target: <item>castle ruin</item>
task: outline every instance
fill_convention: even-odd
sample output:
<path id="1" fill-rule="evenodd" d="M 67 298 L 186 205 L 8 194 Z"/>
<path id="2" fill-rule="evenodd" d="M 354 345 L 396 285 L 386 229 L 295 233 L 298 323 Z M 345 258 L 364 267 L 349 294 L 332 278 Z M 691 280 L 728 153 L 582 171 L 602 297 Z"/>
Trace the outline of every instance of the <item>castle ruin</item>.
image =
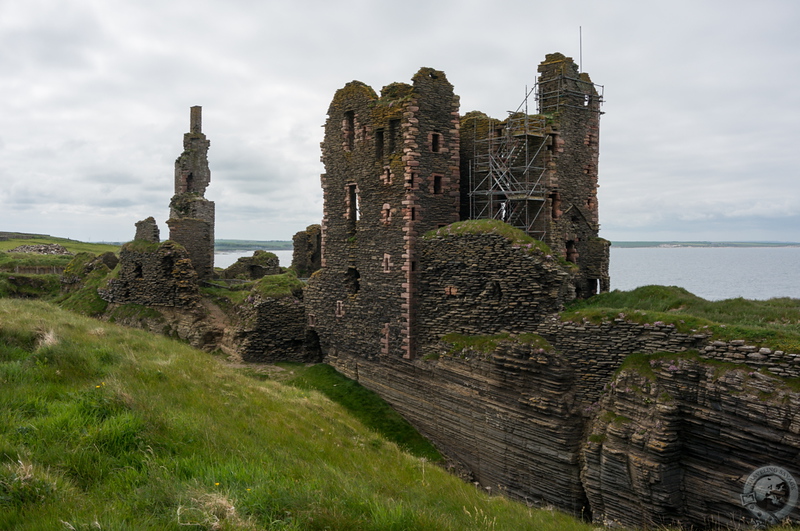
<path id="1" fill-rule="evenodd" d="M 319 335 L 322 347 L 333 355 L 340 351 L 369 358 L 392 357 L 414 359 L 445 332 L 484 333 L 524 330 L 569 300 L 608 290 L 608 242 L 598 237 L 597 190 L 598 133 L 600 97 L 586 74 L 578 74 L 572 59 L 553 53 L 539 66 L 539 115 L 516 113 L 501 122 L 475 112 L 459 117 L 459 100 L 443 72 L 424 67 L 413 77 L 412 84 L 391 83 L 379 94 L 356 80 L 337 91 L 329 108 L 322 147 L 324 207 L 322 225 L 321 268 L 309 282 L 306 291 L 309 325 Z M 475 236 L 470 244 L 461 243 L 456 257 L 442 259 L 456 247 L 423 235 L 464 219 L 491 219 L 508 222 L 551 246 L 552 252 L 578 267 L 572 273 L 514 247 L 501 238 Z"/>
<path id="2" fill-rule="evenodd" d="M 190 117 L 190 131 L 184 135 L 184 150 L 175 163 L 174 195 L 170 202 L 170 218 L 167 222 L 170 232 L 170 239 L 182 245 L 187 250 L 199 280 L 207 280 L 213 277 L 214 269 L 214 234 L 215 204 L 203 197 L 211 179 L 207 155 L 210 142 L 202 132 L 202 106 L 192 106 Z"/>

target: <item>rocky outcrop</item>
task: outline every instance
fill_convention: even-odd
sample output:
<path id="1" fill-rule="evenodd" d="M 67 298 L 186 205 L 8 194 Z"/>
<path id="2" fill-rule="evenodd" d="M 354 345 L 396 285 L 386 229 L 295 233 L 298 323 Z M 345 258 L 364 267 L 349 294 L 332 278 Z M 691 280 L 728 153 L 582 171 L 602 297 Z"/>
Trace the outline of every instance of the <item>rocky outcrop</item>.
<path id="1" fill-rule="evenodd" d="M 440 344 L 440 357 L 413 361 L 400 359 L 389 362 L 364 361 L 349 357 L 328 360 L 337 368 L 379 394 L 429 438 L 449 457 L 460 462 L 480 485 L 493 491 L 531 502 L 543 501 L 579 514 L 587 507 L 579 476 L 583 421 L 574 398 L 574 372 L 567 361 L 540 338 L 529 335 L 497 341 L 497 347 L 490 352 L 463 349 L 447 353 L 450 345 Z"/>
<path id="2" fill-rule="evenodd" d="M 120 252 L 120 261 L 118 267 L 107 282 L 105 287 L 98 289 L 99 296 L 110 303 L 125 304 L 138 304 L 146 306 L 164 306 L 189 308 L 199 304 L 199 291 L 197 275 L 186 251 L 181 245 L 171 241 L 167 241 L 160 245 L 142 241 L 134 241 L 124 245 Z"/>
<path id="3" fill-rule="evenodd" d="M 275 275 L 280 273 L 279 260 L 277 256 L 273 253 L 262 250 L 256 250 L 252 257 L 241 257 L 233 264 L 220 273 L 220 278 L 227 279 L 257 280 L 267 275 Z"/>
<path id="4" fill-rule="evenodd" d="M 48 255 L 72 255 L 72 253 L 62 246 L 58 244 L 34 244 L 30 245 L 22 245 L 6 251 L 10 253 L 24 253 Z"/>
<path id="5" fill-rule="evenodd" d="M 647 528 L 660 525 L 707 526 L 731 526 L 744 523 L 775 523 L 786 518 L 798 522 L 800 515 L 792 506 L 797 502 L 797 485 L 780 477 L 782 473 L 797 473 L 800 443 L 800 395 L 778 378 L 743 366 L 711 364 L 698 358 L 663 355 L 640 359 L 640 363 L 625 369 L 609 384 L 608 392 L 599 403 L 590 434 L 583 450 L 583 483 L 597 523 Z M 759 487 L 759 483 L 773 483 L 770 493 Z M 748 493 L 748 477 L 757 486 Z"/>
<path id="6" fill-rule="evenodd" d="M 272 363 L 278 361 L 314 362 L 322 361 L 314 341 L 306 341 L 305 308 L 301 299 L 294 296 L 278 297 L 265 297 L 252 293 L 243 303 L 236 306 L 232 325 L 226 336 L 226 344 L 234 348 L 229 349 L 238 358 L 247 362 L 265 362 Z"/>
<path id="7" fill-rule="evenodd" d="M 291 267 L 297 272 L 298 276 L 307 277 L 321 268 L 321 227 L 318 223 L 307 227 L 306 230 L 296 233 L 293 237 L 293 254 Z"/>

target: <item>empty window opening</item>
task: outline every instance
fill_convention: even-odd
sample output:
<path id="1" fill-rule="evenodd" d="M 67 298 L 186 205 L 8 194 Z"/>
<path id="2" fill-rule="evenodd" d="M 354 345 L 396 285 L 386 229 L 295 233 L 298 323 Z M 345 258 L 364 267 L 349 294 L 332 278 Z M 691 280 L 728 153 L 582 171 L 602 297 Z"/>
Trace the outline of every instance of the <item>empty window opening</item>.
<path id="1" fill-rule="evenodd" d="M 458 288 L 455 286 L 450 285 L 445 287 L 445 295 L 448 296 L 457 296 L 458 294 Z"/>
<path id="2" fill-rule="evenodd" d="M 599 284 L 598 279 L 587 279 L 587 284 L 589 295 L 595 295 L 599 293 Z"/>
<path id="3" fill-rule="evenodd" d="M 381 349 L 382 354 L 387 355 L 389 354 L 390 338 L 390 323 L 386 322 L 382 328 Z"/>
<path id="4" fill-rule="evenodd" d="M 344 316 L 345 314 L 343 301 L 340 300 L 335 302 L 335 316 L 340 318 Z"/>
<path id="5" fill-rule="evenodd" d="M 143 278 L 143 272 L 142 265 L 139 263 L 135 263 L 134 268 L 134 278 L 138 279 Z"/>
<path id="6" fill-rule="evenodd" d="M 315 314 L 313 314 L 309 313 L 307 316 L 308 321 L 308 325 L 309 327 L 313 327 L 316 326 L 316 319 Z"/>
<path id="7" fill-rule="evenodd" d="M 391 211 L 391 206 L 387 203 L 385 203 L 382 208 L 382 212 L 381 213 L 382 217 L 382 221 L 385 225 L 389 225 L 390 224 L 392 220 Z"/>
<path id="8" fill-rule="evenodd" d="M 175 263 L 173 257 L 169 256 L 163 259 L 162 266 L 164 274 L 171 276 L 173 275 L 173 271 Z"/>
<path id="9" fill-rule="evenodd" d="M 391 272 L 391 268 L 392 264 L 391 259 L 391 255 L 385 252 L 382 263 L 383 272 Z"/>
<path id="10" fill-rule="evenodd" d="M 392 185 L 392 177 L 391 168 L 388 166 L 384 168 L 384 171 L 382 175 L 382 180 L 384 184 Z"/>
<path id="11" fill-rule="evenodd" d="M 416 189 L 417 184 L 418 180 L 418 174 L 415 172 L 409 172 L 411 173 L 407 174 L 406 181 L 406 188 L 410 190 L 412 190 Z"/>
<path id="12" fill-rule="evenodd" d="M 346 188 L 346 207 L 347 231 L 349 236 L 354 236 L 356 232 L 356 223 L 359 219 L 360 213 L 359 215 L 358 193 L 356 184 L 348 184 Z"/>
<path id="13" fill-rule="evenodd" d="M 503 295 L 501 286 L 499 282 L 495 280 L 488 283 L 484 291 L 484 293 L 488 299 L 495 301 L 501 301 Z"/>
<path id="14" fill-rule="evenodd" d="M 442 176 L 440 175 L 433 175 L 433 193 L 436 194 L 442 194 Z"/>
<path id="15" fill-rule="evenodd" d="M 354 111 L 346 111 L 345 114 L 345 124 L 344 131 L 346 146 L 346 151 L 352 151 L 354 147 L 355 133 L 355 128 Z"/>
<path id="16" fill-rule="evenodd" d="M 376 160 L 382 160 L 384 153 L 384 129 L 379 129 L 375 131 L 375 156 Z"/>
<path id="17" fill-rule="evenodd" d="M 345 275 L 345 286 L 349 294 L 353 295 L 359 292 L 360 288 L 360 275 L 357 269 L 349 267 Z"/>
<path id="18" fill-rule="evenodd" d="M 194 178 L 193 173 L 190 172 L 186 177 L 185 186 L 185 191 L 187 192 L 191 192 L 195 190 L 193 190 L 194 182 Z"/>
<path id="19" fill-rule="evenodd" d="M 578 258 L 579 254 L 574 241 L 571 240 L 566 242 L 566 260 L 573 263 L 577 263 Z"/>
<path id="20" fill-rule="evenodd" d="M 415 272 L 417 269 L 417 262 L 412 260 L 410 263 L 410 270 L 411 272 Z"/>
<path id="21" fill-rule="evenodd" d="M 410 219 L 411 221 L 415 221 L 416 219 L 416 209 L 415 207 L 411 207 L 410 210 Z"/>
<path id="22" fill-rule="evenodd" d="M 431 134 L 431 151 L 435 153 L 439 153 L 442 148 L 442 135 L 435 132 Z"/>
<path id="23" fill-rule="evenodd" d="M 561 200 L 560 193 L 556 191 L 552 193 L 549 197 L 551 201 L 551 216 L 553 220 L 558 220 L 562 214 L 561 208 Z"/>
<path id="24" fill-rule="evenodd" d="M 393 153 L 397 150 L 398 140 L 400 125 L 400 119 L 392 119 L 389 121 L 388 140 L 388 152 Z"/>

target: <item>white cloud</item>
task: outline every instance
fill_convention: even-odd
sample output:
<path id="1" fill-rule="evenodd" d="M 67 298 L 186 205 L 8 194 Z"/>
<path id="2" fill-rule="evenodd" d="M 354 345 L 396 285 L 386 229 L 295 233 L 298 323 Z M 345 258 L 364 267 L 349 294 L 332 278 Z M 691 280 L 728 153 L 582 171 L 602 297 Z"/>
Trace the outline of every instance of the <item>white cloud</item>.
<path id="1" fill-rule="evenodd" d="M 580 59 L 578 26 L 583 28 L 583 67 L 605 88 L 606 102 L 601 123 L 600 208 L 604 236 L 611 239 L 654 239 L 667 234 L 702 234 L 713 240 L 746 233 L 769 239 L 800 240 L 796 216 L 800 206 L 799 104 L 794 95 L 800 66 L 799 5 L 775 0 L 759 3 L 727 1 L 651 3 L 617 0 L 600 3 L 585 0 L 543 4 L 517 0 L 384 3 L 364 0 L 281 2 L 195 0 L 125 2 L 118 0 L 33 1 L 0 3 L 0 184 L 0 229 L 48 233 L 80 239 L 129 240 L 135 221 L 153 214 L 163 226 L 172 189 L 173 164 L 188 126 L 188 106 L 202 105 L 213 181 L 206 195 L 217 203 L 217 235 L 228 238 L 285 239 L 321 217 L 319 145 L 328 104 L 336 89 L 356 78 L 377 89 L 394 81 L 407 82 L 422 65 L 444 70 L 461 98 L 463 112 L 477 109 L 499 118 L 519 104 L 545 54 L 558 51 Z"/>

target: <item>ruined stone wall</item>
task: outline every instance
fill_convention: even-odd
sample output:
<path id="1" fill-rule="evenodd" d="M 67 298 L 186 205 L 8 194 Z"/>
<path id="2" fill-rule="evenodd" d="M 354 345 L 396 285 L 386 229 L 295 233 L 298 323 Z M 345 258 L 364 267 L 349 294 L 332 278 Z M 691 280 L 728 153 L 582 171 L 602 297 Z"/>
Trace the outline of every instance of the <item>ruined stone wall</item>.
<path id="1" fill-rule="evenodd" d="M 236 356 L 247 362 L 273 363 L 277 361 L 316 362 L 321 360 L 313 340 L 307 342 L 306 333 L 305 308 L 301 299 L 293 296 L 276 298 L 251 295 L 245 302 L 237 306 L 234 323 L 229 334 L 229 343 L 235 346 Z"/>
<path id="2" fill-rule="evenodd" d="M 609 290 L 608 263 L 608 242 L 600 238 L 597 199 L 598 176 L 600 96 L 588 75 L 580 72 L 570 57 L 549 53 L 539 67 L 538 94 L 540 115 L 512 113 L 504 120 L 494 119 L 474 110 L 462 118 L 460 169 L 461 175 L 462 220 L 468 217 L 501 219 L 546 242 L 556 255 L 579 265 L 581 269 L 574 279 L 577 296 L 584 297 Z M 474 207 L 466 208 L 462 203 L 471 200 Z"/>
<path id="3" fill-rule="evenodd" d="M 170 238 L 184 247 L 196 272 L 198 280 L 213 278 L 213 259 L 214 237 L 213 224 L 201 219 L 186 217 L 180 218 L 172 218 L 167 221 L 170 231 Z"/>
<path id="4" fill-rule="evenodd" d="M 379 98 L 371 88 L 359 82 L 350 83 L 336 93 L 328 111 L 322 157 L 327 172 L 322 177 L 324 204 L 322 231 L 322 268 L 311 277 L 306 291 L 309 325 L 314 327 L 324 348 L 329 351 L 345 351 L 368 357 L 381 355 L 410 357 L 414 355 L 415 300 L 418 262 L 416 241 L 422 232 L 458 220 L 458 100 L 442 72 L 423 67 L 413 78 L 413 85 L 397 83 L 385 86 Z"/>
<path id="5" fill-rule="evenodd" d="M 586 406 L 597 400 L 625 358 L 634 353 L 677 352 L 695 349 L 706 359 L 730 363 L 744 363 L 756 369 L 765 369 L 779 376 L 791 378 L 800 377 L 800 354 L 746 345 L 743 340 L 721 341 L 712 341 L 707 334 L 700 333 L 692 334 L 681 333 L 671 324 L 639 324 L 630 322 L 623 318 L 597 325 L 586 323 L 561 322 L 556 315 L 531 329 L 549 340 L 573 366 L 580 384 L 576 390 L 576 398 Z"/>
<path id="6" fill-rule="evenodd" d="M 213 278 L 215 206 L 213 202 L 205 199 L 204 194 L 210 182 L 211 176 L 209 168 L 207 154 L 210 142 L 202 132 L 201 107 L 197 106 L 191 108 L 190 119 L 190 131 L 184 135 L 184 150 L 175 163 L 175 176 L 174 181 L 175 193 L 170 203 L 170 218 L 167 223 L 170 229 L 170 239 L 184 246 L 188 251 L 199 280 L 205 280 Z"/>
<path id="7" fill-rule="evenodd" d="M 135 223 L 136 229 L 134 240 L 139 240 L 154 243 L 160 243 L 160 233 L 155 219 L 152 216 Z"/>
<path id="8" fill-rule="evenodd" d="M 597 195 L 598 176 L 600 97 L 588 74 L 579 72 L 578 67 L 571 58 L 556 53 L 548 54 L 539 67 L 540 112 L 550 119 L 553 138 L 548 150 L 547 179 L 549 201 L 544 210 L 550 213 L 550 221 L 545 240 L 553 250 L 581 267 L 581 273 L 577 282 L 578 297 L 584 297 L 609 289 L 608 272 L 608 243 L 598 239 L 599 223 Z"/>
<path id="9" fill-rule="evenodd" d="M 293 236 L 293 251 L 291 267 L 302 277 L 308 277 L 321 267 L 321 259 L 322 255 L 321 242 L 321 225 L 315 224 L 307 227 L 304 231 L 300 231 Z"/>
<path id="10" fill-rule="evenodd" d="M 516 247 L 505 237 L 489 234 L 467 234 L 463 235 L 440 236 L 419 242 L 420 274 L 418 297 L 419 305 L 417 336 L 422 354 L 444 335 L 453 332 L 471 335 L 488 335 L 502 332 L 519 333 L 533 330 L 545 317 L 561 309 L 570 289 L 569 274 L 551 257 L 546 257 L 539 251 Z"/>
<path id="11" fill-rule="evenodd" d="M 278 257 L 273 253 L 262 250 L 256 250 L 251 257 L 239 257 L 236 262 L 221 272 L 219 276 L 224 279 L 232 279 L 255 280 L 259 279 L 267 275 L 275 275 L 281 272 Z"/>
<path id="12" fill-rule="evenodd" d="M 180 245 L 169 240 L 159 245 L 141 241 L 126 243 L 121 249 L 119 263 L 104 287 L 97 290 L 100 297 L 111 303 L 128 304 L 132 303 L 147 306 L 193 307 L 199 303 L 199 292 L 196 273 L 189 259 L 189 253 Z"/>

